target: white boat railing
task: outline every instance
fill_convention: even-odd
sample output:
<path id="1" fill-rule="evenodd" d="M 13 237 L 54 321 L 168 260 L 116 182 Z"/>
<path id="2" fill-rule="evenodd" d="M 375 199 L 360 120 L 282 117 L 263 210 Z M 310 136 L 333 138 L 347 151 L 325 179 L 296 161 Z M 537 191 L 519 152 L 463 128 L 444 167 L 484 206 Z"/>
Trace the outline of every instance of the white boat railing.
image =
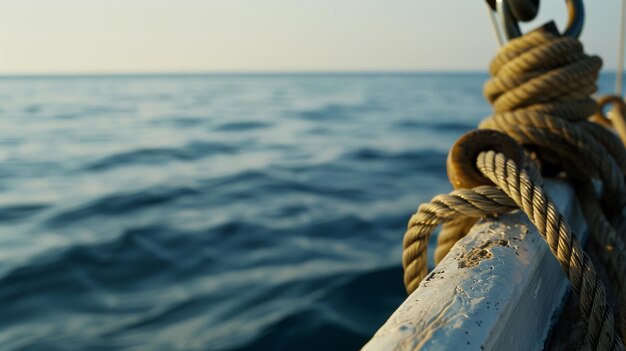
<path id="1" fill-rule="evenodd" d="M 362 349 L 368 351 L 397 350 L 542 350 L 549 332 L 561 310 L 569 289 L 569 283 L 556 260 L 550 252 L 547 245 L 523 213 L 518 212 L 480 221 L 465 238 L 456 243 L 449 253 L 394 313 Z M 587 234 L 586 225 L 571 186 L 562 181 L 546 180 L 544 188 L 549 196 L 567 220 L 574 232 L 583 243 Z"/>

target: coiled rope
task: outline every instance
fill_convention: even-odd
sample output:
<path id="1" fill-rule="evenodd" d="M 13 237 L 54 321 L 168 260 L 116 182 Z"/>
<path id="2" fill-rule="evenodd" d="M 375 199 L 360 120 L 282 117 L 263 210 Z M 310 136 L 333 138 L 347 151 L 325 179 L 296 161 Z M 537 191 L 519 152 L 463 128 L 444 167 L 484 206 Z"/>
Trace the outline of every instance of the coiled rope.
<path id="1" fill-rule="evenodd" d="M 484 94 L 493 106 L 494 114 L 483 121 L 478 128 L 503 132 L 525 147 L 527 152 L 523 166 L 505 154 L 485 149 L 469 167 L 475 167 L 494 184 L 456 190 L 447 195 L 438 195 L 429 203 L 420 205 L 417 212 L 410 219 L 403 243 L 404 282 L 408 292 L 414 291 L 427 273 L 427 247 L 430 235 L 438 225 L 443 224 L 435 257 L 437 261 L 444 257 L 454 243 L 482 216 L 509 212 L 518 208 L 525 212 L 549 246 L 579 297 L 581 313 L 587 324 L 587 335 L 593 350 L 624 350 L 624 346 L 615 330 L 613 311 L 606 301 L 605 289 L 589 259 L 565 221 L 541 189 L 541 177 L 532 160 L 540 159 L 544 173 L 564 173 L 572 181 L 582 185 L 579 195 L 583 200 L 583 209 L 593 236 L 607 250 L 603 258 L 613 278 L 615 289 L 623 296 L 626 277 L 626 221 L 624 213 L 626 206 L 626 185 L 623 180 L 626 169 L 626 152 L 622 143 L 610 130 L 586 119 L 598 111 L 598 104 L 589 96 L 597 90 L 596 82 L 602 63 L 600 57 L 585 55 L 582 45 L 577 39 L 555 35 L 547 30 L 537 30 L 511 41 L 499 51 L 490 66 L 491 79 L 485 85 Z M 593 178 L 601 181 L 602 191 L 599 197 L 591 184 Z M 626 324 L 622 322 L 622 337 L 626 337 Z M 624 317 L 624 300 L 619 314 Z"/>

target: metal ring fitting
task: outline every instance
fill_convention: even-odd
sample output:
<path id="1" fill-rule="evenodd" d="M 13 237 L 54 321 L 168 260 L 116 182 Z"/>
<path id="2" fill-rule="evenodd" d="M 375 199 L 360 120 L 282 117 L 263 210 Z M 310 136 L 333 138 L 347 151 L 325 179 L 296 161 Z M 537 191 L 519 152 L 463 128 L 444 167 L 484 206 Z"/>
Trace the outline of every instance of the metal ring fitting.
<path id="1" fill-rule="evenodd" d="M 623 111 L 626 111 L 626 102 L 620 96 L 616 95 L 607 95 L 603 96 L 597 100 L 598 107 L 598 111 L 596 113 L 592 118 L 599 123 L 608 127 L 614 127 L 613 121 L 606 116 L 603 111 L 604 107 L 610 104 L 614 104 Z"/>
<path id="2" fill-rule="evenodd" d="M 519 165 L 521 165 L 524 158 L 523 150 L 519 144 L 509 136 L 498 131 L 485 129 L 471 131 L 465 134 L 458 139 L 449 151 L 446 164 L 447 168 L 447 174 L 450 182 L 455 189 L 470 188 L 481 185 L 493 185 L 493 183 L 480 172 L 476 165 L 476 159 L 481 152 L 492 150 L 499 153 L 503 153 Z"/>

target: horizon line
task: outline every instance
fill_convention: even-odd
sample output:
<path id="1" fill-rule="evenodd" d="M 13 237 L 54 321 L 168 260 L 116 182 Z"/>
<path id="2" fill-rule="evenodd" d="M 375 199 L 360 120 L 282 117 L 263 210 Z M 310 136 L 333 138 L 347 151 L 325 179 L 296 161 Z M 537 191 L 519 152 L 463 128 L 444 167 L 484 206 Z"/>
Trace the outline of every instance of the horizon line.
<path id="1" fill-rule="evenodd" d="M 415 74 L 432 73 L 436 74 L 447 73 L 487 73 L 487 70 L 469 69 L 451 69 L 447 70 L 439 69 L 399 69 L 361 70 L 341 69 L 315 70 L 304 69 L 300 70 L 178 70 L 156 71 L 89 71 L 67 72 L 0 72 L 0 78 L 25 77 L 59 77 L 104 76 L 110 76 L 177 75 L 284 75 L 347 74 Z"/>
<path id="2" fill-rule="evenodd" d="M 370 70 L 330 69 L 328 70 L 216 70 L 214 71 L 208 70 L 154 71 L 95 71 L 91 72 L 87 71 L 71 72 L 18 72 L 14 73 L 6 72 L 0 72 L 0 79 L 11 78 L 37 78 L 106 77 L 166 76 L 217 75 L 256 75 L 260 76 L 267 75 L 374 75 L 428 74 L 488 74 L 488 69 L 481 70 L 475 69 L 415 69 L 397 70 L 393 69 L 385 70 Z M 616 69 L 605 69 L 600 73 L 616 73 Z"/>

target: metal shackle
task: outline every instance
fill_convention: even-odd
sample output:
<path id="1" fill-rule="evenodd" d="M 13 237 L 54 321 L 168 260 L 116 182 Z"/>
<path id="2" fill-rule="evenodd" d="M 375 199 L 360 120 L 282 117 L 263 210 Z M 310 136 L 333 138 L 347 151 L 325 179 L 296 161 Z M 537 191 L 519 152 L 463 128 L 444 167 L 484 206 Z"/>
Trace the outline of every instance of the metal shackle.
<path id="1" fill-rule="evenodd" d="M 489 0 L 489 5 L 497 12 L 506 37 L 510 40 L 523 34 L 519 26 L 518 21 L 529 21 L 525 18 L 533 19 L 538 11 L 539 1 L 527 0 Z M 565 0 L 568 11 L 568 21 L 565 29 L 560 35 L 578 38 L 582 32 L 585 16 L 583 0 Z"/>

